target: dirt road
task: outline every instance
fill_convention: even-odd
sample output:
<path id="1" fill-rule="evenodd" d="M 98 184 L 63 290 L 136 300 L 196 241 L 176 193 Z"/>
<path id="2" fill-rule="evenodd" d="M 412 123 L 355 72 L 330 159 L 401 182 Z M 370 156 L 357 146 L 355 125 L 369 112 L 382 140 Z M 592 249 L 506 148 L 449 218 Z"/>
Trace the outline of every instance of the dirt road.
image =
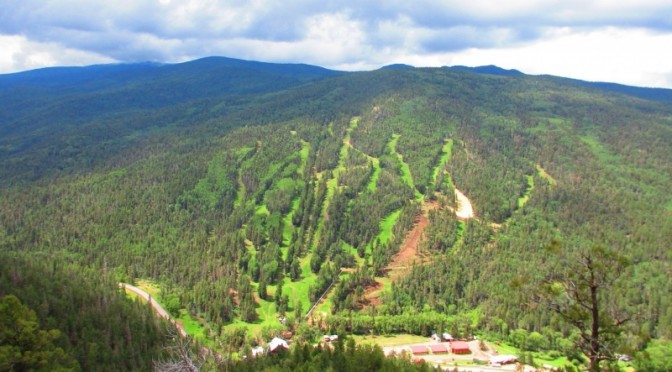
<path id="1" fill-rule="evenodd" d="M 157 315 L 167 320 L 176 325 L 176 327 L 181 335 L 184 337 L 188 336 L 186 331 L 181 324 L 172 319 L 167 311 L 154 299 L 146 292 L 132 285 L 125 283 L 119 283 L 119 287 L 134 293 L 146 301 L 150 303 Z"/>

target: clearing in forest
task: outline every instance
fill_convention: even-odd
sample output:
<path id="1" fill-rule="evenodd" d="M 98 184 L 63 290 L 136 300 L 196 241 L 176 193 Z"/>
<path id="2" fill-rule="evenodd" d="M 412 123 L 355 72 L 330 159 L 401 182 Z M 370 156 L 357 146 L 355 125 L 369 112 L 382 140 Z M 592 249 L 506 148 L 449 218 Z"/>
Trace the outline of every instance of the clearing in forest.
<path id="1" fill-rule="evenodd" d="M 445 165 L 450 159 L 452 155 L 453 142 L 452 138 L 445 139 L 445 141 L 443 146 L 441 150 L 441 155 L 437 164 L 437 165 L 432 172 L 432 180 L 431 184 L 432 186 L 431 190 L 436 189 L 436 185 L 439 173 L 443 169 Z M 447 182 L 450 182 L 450 178 L 448 178 Z M 444 169 L 445 174 L 447 174 Z"/>
<path id="2" fill-rule="evenodd" d="M 400 135 L 398 134 L 393 134 L 392 138 L 388 144 L 390 154 L 397 157 L 400 166 L 401 176 L 403 180 L 414 192 L 417 200 L 423 200 L 424 196 L 418 191 L 415 185 L 413 178 L 409 165 L 403 160 L 403 155 L 398 152 L 396 148 Z"/>
<path id="3" fill-rule="evenodd" d="M 551 175 L 546 172 L 544 168 L 542 168 L 540 164 L 536 164 L 536 168 L 538 173 L 540 177 L 544 178 L 549 184 L 550 186 L 554 186 L 557 182 L 556 181 Z"/>
<path id="4" fill-rule="evenodd" d="M 472 205 L 469 199 L 459 190 L 455 187 L 455 195 L 457 203 L 457 209 L 455 213 L 457 218 L 463 221 L 472 218 L 474 218 L 474 214 Z"/>
<path id="5" fill-rule="evenodd" d="M 421 214 L 417 216 L 413 226 L 406 235 L 398 253 L 392 257 L 391 261 L 384 270 L 386 273 L 386 277 L 380 278 L 376 278 L 376 284 L 367 288 L 364 297 L 364 304 L 374 306 L 381 304 L 380 294 L 385 289 L 390 287 L 391 283 L 412 267 L 419 258 L 422 262 L 422 257 L 418 254 L 418 247 L 422 240 L 423 234 L 429 223 L 428 215 L 429 211 L 438 208 L 438 203 L 434 201 L 430 201 L 425 203 Z"/>

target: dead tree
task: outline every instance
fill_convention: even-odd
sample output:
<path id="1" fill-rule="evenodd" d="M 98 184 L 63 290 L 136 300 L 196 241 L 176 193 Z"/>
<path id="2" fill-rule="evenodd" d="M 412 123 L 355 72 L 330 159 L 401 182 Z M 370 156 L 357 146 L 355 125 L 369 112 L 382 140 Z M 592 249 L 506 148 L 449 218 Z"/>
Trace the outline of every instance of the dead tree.
<path id="1" fill-rule="evenodd" d="M 547 280 L 544 286 L 543 295 L 550 309 L 556 313 L 569 324 L 578 329 L 580 336 L 576 346 L 590 359 L 590 371 L 600 371 L 599 363 L 604 360 L 614 360 L 614 347 L 622 330 L 622 325 L 630 319 L 618 311 L 615 306 L 608 306 L 605 302 L 605 296 L 612 296 L 611 289 L 614 282 L 621 274 L 628 263 L 624 257 L 601 246 L 597 246 L 564 260 L 564 265 L 566 269 Z M 557 249 L 559 244 L 555 243 Z"/>

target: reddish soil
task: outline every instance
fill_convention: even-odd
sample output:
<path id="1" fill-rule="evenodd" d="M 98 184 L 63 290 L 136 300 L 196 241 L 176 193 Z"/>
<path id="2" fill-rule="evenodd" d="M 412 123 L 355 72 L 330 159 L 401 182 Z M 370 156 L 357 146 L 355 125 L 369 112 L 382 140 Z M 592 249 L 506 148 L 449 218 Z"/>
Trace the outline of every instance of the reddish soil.
<path id="1" fill-rule="evenodd" d="M 390 263 L 384 270 L 387 276 L 394 281 L 404 274 L 407 270 L 411 268 L 415 262 L 422 262 L 422 258 L 418 252 L 418 248 L 423 238 L 423 233 L 429 224 L 429 220 L 427 216 L 428 212 L 435 209 L 439 206 L 437 202 L 428 202 L 424 204 L 422 214 L 418 215 L 412 228 L 407 234 L 402 244 L 399 252 L 392 258 Z M 382 284 L 376 281 L 376 285 L 367 287 L 365 291 L 363 306 L 379 306 L 382 302 L 379 295 L 382 288 Z"/>
<path id="2" fill-rule="evenodd" d="M 413 262 L 421 258 L 418 252 L 418 248 L 423 238 L 424 231 L 429 224 L 429 220 L 427 216 L 429 211 L 438 208 L 438 202 L 428 202 L 424 204 L 422 214 L 416 217 L 416 219 L 412 228 L 407 234 L 401 246 L 399 253 L 392 257 L 391 261 L 387 268 L 390 277 L 396 278 L 406 269 L 412 266 Z"/>
<path id="3" fill-rule="evenodd" d="M 418 258 L 418 246 L 422 238 L 424 230 L 425 230 L 429 223 L 428 219 L 424 214 L 420 214 L 416 219 L 413 227 L 407 234 L 401 246 L 399 253 L 392 257 L 391 261 L 387 268 L 391 277 L 396 277 L 391 274 L 399 274 L 399 270 L 409 266 Z"/>
<path id="4" fill-rule="evenodd" d="M 364 311 L 370 306 L 376 307 L 381 305 L 382 301 L 379 296 L 381 289 L 382 291 L 383 284 L 377 281 L 373 285 L 366 287 L 364 294 L 364 300 L 359 303 Z"/>

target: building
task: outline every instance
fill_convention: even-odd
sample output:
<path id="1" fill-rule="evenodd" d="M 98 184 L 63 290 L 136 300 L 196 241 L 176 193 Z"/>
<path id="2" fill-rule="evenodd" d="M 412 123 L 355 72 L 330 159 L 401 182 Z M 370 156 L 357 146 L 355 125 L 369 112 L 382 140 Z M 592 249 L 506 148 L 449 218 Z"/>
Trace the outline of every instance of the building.
<path id="1" fill-rule="evenodd" d="M 442 337 L 443 339 L 443 341 L 454 341 L 454 339 L 452 335 L 448 333 L 443 333 Z"/>
<path id="2" fill-rule="evenodd" d="M 269 342 L 268 348 L 270 352 L 275 352 L 280 349 L 288 350 L 289 346 L 286 341 L 280 338 L 276 337 Z"/>
<path id="3" fill-rule="evenodd" d="M 517 357 L 513 355 L 499 355 L 495 356 L 490 357 L 490 364 L 495 365 L 500 365 L 509 364 L 517 362 Z"/>
<path id="4" fill-rule="evenodd" d="M 256 357 L 264 354 L 264 348 L 260 346 L 258 346 L 253 348 L 252 347 L 251 354 L 254 359 Z"/>
<path id="5" fill-rule="evenodd" d="M 426 346 L 422 345 L 412 345 L 414 346 L 410 346 L 411 352 L 415 355 L 421 355 L 428 354 L 428 350 Z"/>
<path id="6" fill-rule="evenodd" d="M 457 354 L 467 354 L 471 352 L 468 344 L 464 341 L 454 341 L 450 343 L 451 352 Z"/>
<path id="7" fill-rule="evenodd" d="M 448 353 L 448 347 L 444 344 L 432 344 L 434 345 L 429 345 L 429 348 L 432 354 L 443 354 Z"/>
<path id="8" fill-rule="evenodd" d="M 323 337 L 323 341 L 326 342 L 335 342 L 339 340 L 338 335 L 324 335 Z"/>

